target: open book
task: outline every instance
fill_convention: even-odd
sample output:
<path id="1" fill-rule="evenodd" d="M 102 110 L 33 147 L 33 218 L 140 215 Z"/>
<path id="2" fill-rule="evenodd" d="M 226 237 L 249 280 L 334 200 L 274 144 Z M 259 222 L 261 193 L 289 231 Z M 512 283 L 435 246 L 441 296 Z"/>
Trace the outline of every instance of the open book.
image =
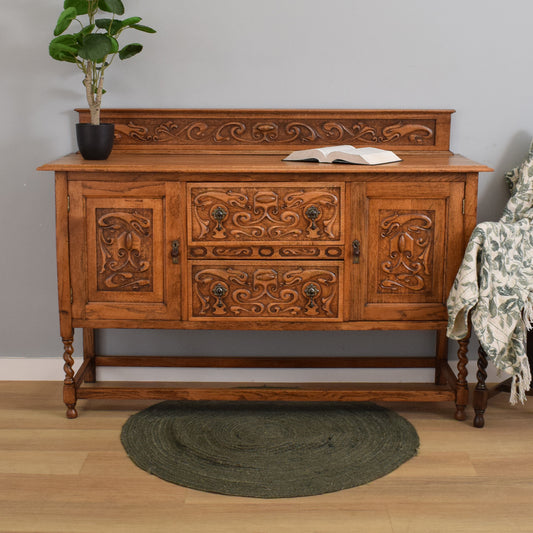
<path id="1" fill-rule="evenodd" d="M 284 161 L 306 161 L 326 163 L 343 163 L 369 165 L 374 165 L 387 163 L 401 161 L 399 157 L 391 151 L 384 150 L 372 147 L 356 148 L 350 145 L 343 145 L 339 146 L 335 146 L 295 151 L 285 158 Z"/>

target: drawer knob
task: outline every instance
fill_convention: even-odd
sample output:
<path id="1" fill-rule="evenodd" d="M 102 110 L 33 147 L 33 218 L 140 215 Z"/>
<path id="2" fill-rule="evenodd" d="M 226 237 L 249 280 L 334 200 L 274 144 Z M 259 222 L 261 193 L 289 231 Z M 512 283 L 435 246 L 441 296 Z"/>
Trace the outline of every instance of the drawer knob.
<path id="1" fill-rule="evenodd" d="M 318 305 L 315 300 L 320 293 L 320 287 L 313 283 L 310 283 L 304 287 L 303 291 L 305 295 L 308 299 L 308 301 L 305 307 L 305 314 L 309 316 L 316 316 L 319 314 L 319 310 Z"/>
<path id="2" fill-rule="evenodd" d="M 223 284 L 218 283 L 213 287 L 212 291 L 213 295 L 218 298 L 223 298 L 227 293 L 227 288 L 222 285 Z"/>
<path id="3" fill-rule="evenodd" d="M 213 210 L 212 215 L 212 217 L 216 220 L 219 226 L 218 230 L 219 229 L 221 228 L 220 223 L 226 218 L 228 213 L 227 212 L 223 207 L 219 206 L 218 206 Z"/>
<path id="4" fill-rule="evenodd" d="M 216 226 L 214 230 L 213 237 L 218 239 L 222 239 L 226 237 L 225 229 L 221 223 L 227 218 L 228 214 L 227 210 L 221 206 L 218 206 L 213 209 L 211 213 L 211 217 L 215 220 Z"/>
<path id="5" fill-rule="evenodd" d="M 319 217 L 321 213 L 319 208 L 313 205 L 310 205 L 305 211 L 305 215 L 311 222 L 312 223 L 310 229 L 316 229 L 316 225 L 315 222 Z"/>
<path id="6" fill-rule="evenodd" d="M 215 304 L 215 309 L 214 314 L 218 315 L 225 313 L 225 307 L 223 301 L 222 301 L 228 292 L 228 288 L 218 282 L 212 289 L 212 294 L 217 298 L 217 302 Z"/>
<path id="7" fill-rule="evenodd" d="M 314 300 L 318 295 L 320 292 L 320 290 L 318 286 L 312 283 L 311 283 L 304 288 L 304 293 L 309 299 L 309 307 L 313 307 L 316 305 L 314 301 Z"/>

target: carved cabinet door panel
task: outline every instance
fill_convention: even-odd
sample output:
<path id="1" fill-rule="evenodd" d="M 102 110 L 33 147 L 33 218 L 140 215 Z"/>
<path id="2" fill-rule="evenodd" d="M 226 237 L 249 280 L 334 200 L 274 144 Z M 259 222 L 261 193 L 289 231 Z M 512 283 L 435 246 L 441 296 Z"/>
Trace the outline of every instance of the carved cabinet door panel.
<path id="1" fill-rule="evenodd" d="M 86 181 L 69 182 L 70 211 L 69 218 L 70 250 L 73 295 L 72 302 L 74 319 L 179 319 L 181 314 L 179 243 L 183 226 L 180 222 L 182 214 L 179 204 L 179 183 L 145 183 Z"/>
<path id="2" fill-rule="evenodd" d="M 352 318 L 362 320 L 446 320 L 446 299 L 461 260 L 464 245 L 462 204 L 464 195 L 464 184 L 460 182 L 438 182 L 432 183 L 370 183 L 353 185 L 352 194 L 351 224 L 353 232 L 350 293 L 348 297 L 351 304 Z"/>

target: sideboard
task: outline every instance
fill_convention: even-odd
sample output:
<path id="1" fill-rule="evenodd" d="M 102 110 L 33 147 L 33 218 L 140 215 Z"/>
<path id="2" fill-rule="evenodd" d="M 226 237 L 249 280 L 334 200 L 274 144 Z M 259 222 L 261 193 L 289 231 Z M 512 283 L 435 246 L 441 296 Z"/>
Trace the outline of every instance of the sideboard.
<path id="1" fill-rule="evenodd" d="M 188 110 L 112 109 L 103 111 L 103 122 L 115 122 L 115 148 L 107 161 L 87 161 L 74 153 L 39 168 L 55 172 L 57 251 L 60 333 L 64 347 L 64 400 L 69 418 L 77 417 L 76 400 L 92 398 L 140 399 L 352 401 L 356 400 L 421 401 L 454 401 L 456 418 L 464 421 L 468 395 L 466 376 L 467 340 L 460 342 L 458 371 L 454 371 L 447 361 L 446 300 L 476 218 L 478 173 L 492 170 L 449 151 L 450 110 Z M 427 356 L 363 357 L 250 357 L 118 356 L 95 353 L 95 330 L 104 328 L 294 330 L 435 330 L 435 351 Z M 133 367 L 434 368 L 434 383 L 369 384 L 365 383 L 193 383 L 97 382 L 96 369 L 103 366 Z M 344 144 L 380 147 L 396 151 L 402 162 L 370 166 L 281 161 L 291 151 L 309 147 Z M 83 329 L 83 363 L 74 373 L 73 340 L 75 327 Z M 88 121 L 88 112 L 80 109 L 80 121 Z"/>

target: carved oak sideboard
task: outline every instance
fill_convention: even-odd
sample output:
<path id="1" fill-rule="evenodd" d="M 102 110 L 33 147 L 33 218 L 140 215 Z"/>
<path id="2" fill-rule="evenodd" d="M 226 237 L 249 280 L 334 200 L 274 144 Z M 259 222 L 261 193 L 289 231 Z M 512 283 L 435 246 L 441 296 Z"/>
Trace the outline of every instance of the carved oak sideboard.
<path id="1" fill-rule="evenodd" d="M 103 398 L 294 400 L 387 400 L 456 401 L 456 419 L 464 420 L 468 394 L 466 378 L 466 342 L 461 345 L 457 375 L 447 362 L 446 300 L 468 238 L 475 225 L 478 173 L 492 170 L 449 151 L 450 111 L 144 110 L 104 110 L 102 120 L 116 124 L 115 148 L 108 161 L 86 161 L 74 153 L 39 168 L 55 172 L 60 331 L 64 346 L 64 398 L 69 419 L 77 416 L 76 399 Z M 95 330 L 106 328 L 227 329 L 272 330 L 435 330 L 435 352 L 425 357 L 202 357 L 119 356 L 95 354 Z M 435 368 L 434 384 L 300 383 L 296 384 L 96 382 L 97 366 L 178 367 Z M 379 146 L 396 151 L 404 161 L 377 166 L 285 162 L 281 159 L 293 149 L 340 144 Z M 73 345 L 74 328 L 83 328 L 83 363 L 74 374 Z M 81 121 L 88 121 L 88 112 L 80 110 Z"/>

